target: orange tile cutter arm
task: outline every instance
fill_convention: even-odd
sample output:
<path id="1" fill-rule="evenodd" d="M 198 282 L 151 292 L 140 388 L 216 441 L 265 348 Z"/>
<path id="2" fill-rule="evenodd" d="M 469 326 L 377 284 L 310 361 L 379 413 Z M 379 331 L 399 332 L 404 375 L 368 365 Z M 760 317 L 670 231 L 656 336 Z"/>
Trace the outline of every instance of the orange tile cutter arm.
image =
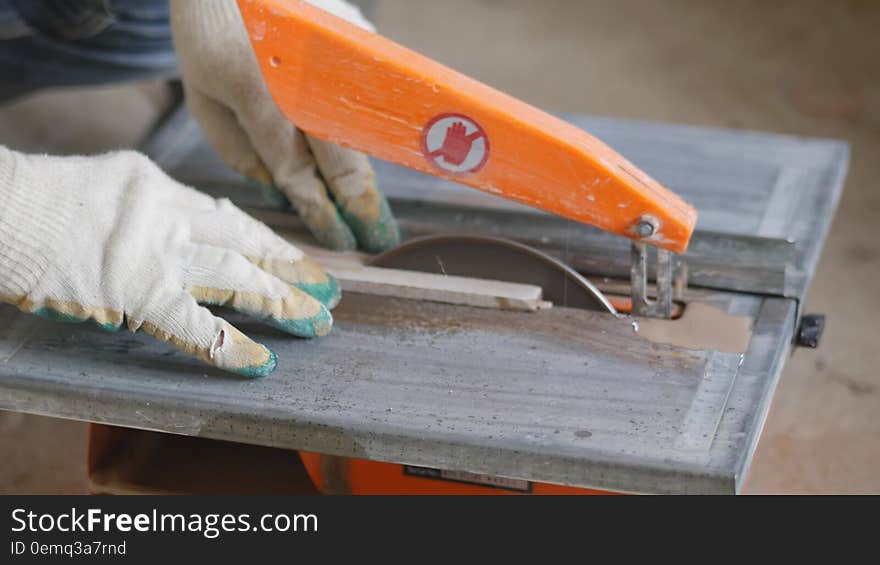
<path id="1" fill-rule="evenodd" d="M 409 168 L 466 185 L 617 234 L 633 240 L 632 305 L 634 314 L 670 316 L 672 267 L 671 252 L 685 252 L 698 215 L 693 208 L 600 141 L 573 126 L 390 41 L 299 0 L 237 0 L 265 80 L 274 99 L 287 118 L 309 134 Z M 333 484 L 347 485 L 340 490 L 355 493 L 404 493 L 491 494 L 513 492 L 594 494 L 598 491 L 517 481 L 499 486 L 495 477 L 432 478 L 419 474 L 433 470 L 420 470 L 414 477 L 396 464 L 302 453 L 301 458 L 318 489 L 334 493 Z M 646 297 L 646 244 L 658 246 L 657 300 L 651 304 Z"/>
<path id="2" fill-rule="evenodd" d="M 686 250 L 697 217 L 694 209 L 607 146 L 584 131 L 405 48 L 299 0 L 237 0 L 267 86 L 280 109 L 297 126 L 312 135 L 406 167 L 451 180 L 626 237 L 680 253 Z"/>

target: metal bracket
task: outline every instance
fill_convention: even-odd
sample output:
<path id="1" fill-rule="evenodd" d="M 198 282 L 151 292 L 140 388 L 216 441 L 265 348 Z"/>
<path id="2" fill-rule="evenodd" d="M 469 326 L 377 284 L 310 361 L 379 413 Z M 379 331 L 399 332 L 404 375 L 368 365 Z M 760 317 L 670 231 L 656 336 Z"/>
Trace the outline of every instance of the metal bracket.
<path id="1" fill-rule="evenodd" d="M 672 312 L 673 284 L 673 274 L 676 261 L 673 253 L 665 249 L 657 248 L 656 291 L 657 295 L 656 300 L 649 300 L 647 296 L 647 278 L 648 270 L 647 265 L 648 247 L 646 243 L 633 241 L 631 245 L 631 266 L 630 270 L 631 286 L 632 314 L 636 316 L 663 318 L 671 318 Z"/>

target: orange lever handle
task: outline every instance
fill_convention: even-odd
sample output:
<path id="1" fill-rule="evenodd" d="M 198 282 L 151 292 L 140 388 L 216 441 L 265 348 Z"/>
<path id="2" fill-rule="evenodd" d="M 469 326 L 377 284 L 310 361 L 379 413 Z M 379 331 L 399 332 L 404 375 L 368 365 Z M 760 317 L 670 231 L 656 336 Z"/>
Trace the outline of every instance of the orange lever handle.
<path id="1" fill-rule="evenodd" d="M 679 252 L 685 251 L 698 215 L 691 206 L 594 137 L 565 122 L 382 37 L 351 24 L 301 0 L 237 0 L 268 89 L 285 116 L 310 135 L 436 176 L 445 178 L 620 235 Z"/>

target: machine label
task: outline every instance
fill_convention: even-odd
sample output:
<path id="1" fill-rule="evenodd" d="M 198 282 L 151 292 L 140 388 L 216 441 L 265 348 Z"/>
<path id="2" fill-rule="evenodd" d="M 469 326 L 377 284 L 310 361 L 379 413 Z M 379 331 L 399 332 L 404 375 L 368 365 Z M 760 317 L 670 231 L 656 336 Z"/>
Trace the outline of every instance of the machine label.
<path id="1" fill-rule="evenodd" d="M 486 132 L 476 121 L 461 114 L 447 113 L 436 116 L 426 124 L 422 131 L 421 145 L 424 156 L 432 165 L 445 172 L 455 174 L 465 174 L 477 172 L 487 163 L 490 153 L 490 143 Z"/>
<path id="2" fill-rule="evenodd" d="M 492 476 L 461 471 L 453 471 L 407 465 L 403 465 L 403 470 L 405 475 L 477 485 L 480 486 L 529 493 L 533 490 L 531 481 Z"/>

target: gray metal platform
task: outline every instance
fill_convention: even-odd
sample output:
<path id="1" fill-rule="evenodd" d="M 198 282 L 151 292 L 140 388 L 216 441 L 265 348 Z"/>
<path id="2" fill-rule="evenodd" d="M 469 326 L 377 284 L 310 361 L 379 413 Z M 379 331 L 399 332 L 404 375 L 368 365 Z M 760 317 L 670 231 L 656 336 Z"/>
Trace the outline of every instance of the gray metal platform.
<path id="1" fill-rule="evenodd" d="M 525 314 L 348 294 L 334 314 L 337 322 L 331 335 L 315 341 L 296 340 L 230 313 L 229 320 L 280 354 L 279 370 L 266 380 L 248 381 L 209 368 L 142 334 L 110 334 L 90 325 L 62 325 L 26 316 L 9 307 L 0 307 L 0 408 L 183 434 L 378 460 L 630 492 L 737 493 L 747 471 L 791 343 L 800 301 L 807 289 L 842 188 L 848 153 L 844 143 L 577 117 L 577 121 L 696 204 L 701 213 L 700 229 L 768 239 L 771 245 L 793 246 L 791 261 L 781 271 L 785 283 L 760 294 L 718 290 L 708 266 L 704 289 L 694 289 L 690 297 L 754 319 L 753 335 L 746 355 L 684 349 L 643 340 L 627 321 L 604 314 L 561 308 Z M 424 226 L 425 210 L 463 204 L 465 211 L 511 213 L 505 226 L 522 226 L 522 213 L 465 188 L 467 203 L 448 196 L 458 188 L 380 163 L 379 180 L 401 209 L 404 226 L 438 229 L 443 225 Z M 252 194 L 234 177 L 216 170 L 202 148 L 180 151 L 189 141 L 178 133 L 159 161 L 175 175 L 257 206 Z M 567 242 L 603 237 L 567 223 L 545 226 L 548 232 L 565 228 Z M 747 278 L 750 258 L 734 274 Z M 571 249 L 555 246 L 564 259 L 574 257 Z M 412 204 L 414 190 L 421 190 L 421 204 Z"/>

